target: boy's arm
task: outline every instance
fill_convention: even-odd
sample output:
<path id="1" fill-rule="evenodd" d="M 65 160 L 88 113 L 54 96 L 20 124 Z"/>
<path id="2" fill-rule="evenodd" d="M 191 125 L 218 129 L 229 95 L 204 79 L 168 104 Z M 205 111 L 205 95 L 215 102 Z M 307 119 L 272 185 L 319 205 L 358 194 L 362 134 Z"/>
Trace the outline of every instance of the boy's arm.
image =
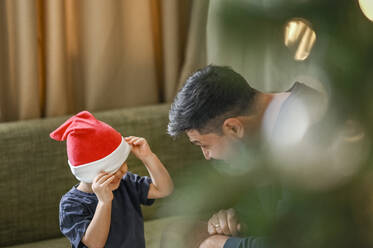
<path id="1" fill-rule="evenodd" d="M 153 154 L 146 158 L 147 159 L 142 160 L 148 171 L 152 180 L 152 185 L 151 183 L 149 187 L 148 198 L 151 199 L 155 199 L 165 197 L 171 194 L 173 190 L 173 183 L 171 178 L 168 172 L 161 162 L 155 154 Z"/>
<path id="2" fill-rule="evenodd" d="M 110 228 L 111 218 L 111 214 L 113 195 L 109 185 L 114 178 L 114 175 L 102 172 L 95 178 L 92 184 L 92 189 L 98 198 L 98 202 L 95 213 L 82 239 L 82 243 L 89 247 L 99 247 L 101 248 L 105 246 L 108 236 Z"/>
<path id="3" fill-rule="evenodd" d="M 149 188 L 148 195 L 148 199 L 155 199 L 165 197 L 171 194 L 173 190 L 173 183 L 171 178 L 168 172 L 162 163 L 158 158 L 151 150 L 147 142 L 144 138 L 130 136 L 130 137 L 126 138 L 126 142 L 132 146 L 132 151 L 138 159 L 139 159 L 143 162 L 147 169 L 149 173 L 152 180 L 152 183 Z"/>

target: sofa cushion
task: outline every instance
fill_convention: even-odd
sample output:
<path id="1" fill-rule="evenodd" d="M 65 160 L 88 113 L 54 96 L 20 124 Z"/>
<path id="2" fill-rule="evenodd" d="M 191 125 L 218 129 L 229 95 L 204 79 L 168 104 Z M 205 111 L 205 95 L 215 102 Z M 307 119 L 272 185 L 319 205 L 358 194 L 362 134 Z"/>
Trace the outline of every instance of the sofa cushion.
<path id="1" fill-rule="evenodd" d="M 65 237 L 62 237 L 58 238 L 50 239 L 38 242 L 27 243 L 19 245 L 12 246 L 8 246 L 5 248 L 66 248 L 71 247 L 70 243 Z"/>
<path id="2" fill-rule="evenodd" d="M 163 230 L 165 230 L 169 225 L 184 219 L 184 217 L 169 217 L 165 218 L 161 218 L 153 220 L 147 221 L 144 224 L 146 244 L 146 248 L 159 248 L 162 236 Z M 28 248 L 32 247 L 33 248 L 64 248 L 71 247 L 69 241 L 64 236 L 59 238 L 51 239 L 43 241 L 37 242 L 28 243 L 19 245 L 5 247 L 8 248 Z"/>

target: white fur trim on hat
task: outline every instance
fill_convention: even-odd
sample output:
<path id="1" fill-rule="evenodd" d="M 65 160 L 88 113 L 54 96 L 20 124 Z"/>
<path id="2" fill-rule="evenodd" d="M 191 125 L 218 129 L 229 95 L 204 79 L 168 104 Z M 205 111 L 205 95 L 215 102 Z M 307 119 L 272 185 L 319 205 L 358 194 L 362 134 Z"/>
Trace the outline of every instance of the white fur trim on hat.
<path id="1" fill-rule="evenodd" d="M 118 147 L 109 155 L 99 160 L 88 163 L 82 165 L 76 166 L 71 165 L 70 161 L 68 161 L 71 170 L 75 177 L 80 181 L 87 183 L 92 183 L 93 179 L 102 171 L 109 172 L 109 173 L 114 172 L 120 168 L 122 164 L 126 161 L 131 150 L 131 148 L 125 141 L 122 136 L 122 141 Z"/>

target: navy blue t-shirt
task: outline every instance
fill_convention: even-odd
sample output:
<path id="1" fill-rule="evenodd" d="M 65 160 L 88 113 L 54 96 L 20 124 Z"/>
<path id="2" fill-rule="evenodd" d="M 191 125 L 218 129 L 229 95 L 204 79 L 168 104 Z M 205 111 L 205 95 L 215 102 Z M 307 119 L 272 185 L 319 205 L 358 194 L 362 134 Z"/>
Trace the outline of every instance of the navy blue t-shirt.
<path id="1" fill-rule="evenodd" d="M 140 204 L 147 205 L 151 205 L 155 200 L 147 198 L 151 179 L 148 177 L 143 177 L 127 172 L 125 176 L 121 180 L 119 188 L 113 192 L 114 197 L 112 203 L 111 221 L 109 235 L 105 247 L 138 247 L 144 248 L 145 246 L 143 217 L 142 214 Z M 94 215 L 98 201 L 97 196 L 93 193 L 88 193 L 80 191 L 75 186 L 61 198 L 59 219 L 61 232 L 69 239 L 74 248 L 86 247 L 81 241 L 84 234 Z"/>

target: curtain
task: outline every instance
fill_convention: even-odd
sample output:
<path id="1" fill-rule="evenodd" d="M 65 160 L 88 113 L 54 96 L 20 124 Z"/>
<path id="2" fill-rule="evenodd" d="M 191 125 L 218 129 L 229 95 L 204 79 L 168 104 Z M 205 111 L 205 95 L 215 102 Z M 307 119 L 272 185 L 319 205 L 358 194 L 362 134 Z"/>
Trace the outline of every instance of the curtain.
<path id="1" fill-rule="evenodd" d="M 187 43 L 184 66 L 183 65 L 180 77 L 179 88 L 181 88 L 185 81 L 193 72 L 206 66 L 207 64 L 207 54 L 206 56 L 207 48 L 207 23 L 209 4 L 209 0 L 198 0 L 193 2 L 192 10 Z"/>
<path id="2" fill-rule="evenodd" d="M 184 59 L 191 9 L 193 1 L 183 0 L 145 0 L 139 1 L 121 0 L 0 0 L 0 121 L 9 121 L 61 115 L 75 113 L 84 109 L 95 111 L 132 106 L 144 105 L 171 101 L 176 92 Z"/>

